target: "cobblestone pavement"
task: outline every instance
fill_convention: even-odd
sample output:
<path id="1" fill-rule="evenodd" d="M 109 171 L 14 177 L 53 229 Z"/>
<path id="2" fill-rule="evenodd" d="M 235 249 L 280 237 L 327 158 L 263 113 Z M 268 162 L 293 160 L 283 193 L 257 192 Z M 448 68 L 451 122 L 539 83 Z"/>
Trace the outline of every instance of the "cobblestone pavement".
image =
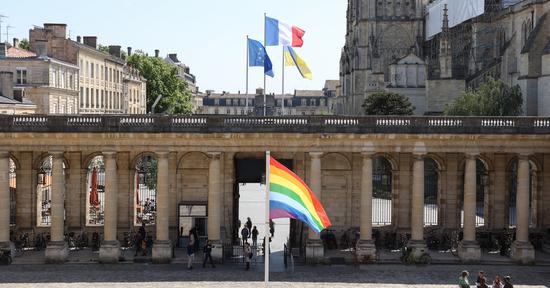
<path id="1" fill-rule="evenodd" d="M 64 265 L 14 265 L 0 267 L 0 287 L 28 287 L 53 288 L 80 287 L 160 287 L 259 287 L 263 286 L 263 272 L 261 267 L 253 267 L 251 271 L 244 272 L 241 266 L 227 265 L 204 269 L 199 266 L 192 270 L 186 270 L 184 264 L 161 265 L 141 264 L 102 265 L 98 264 L 68 264 Z M 516 287 L 550 287 L 550 266 L 473 266 L 451 265 L 411 266 L 393 265 L 355 266 L 299 266 L 292 272 L 271 273 L 272 287 L 396 287 L 456 287 L 458 273 L 465 269 L 474 274 L 483 269 L 490 278 L 497 274 L 512 276 Z"/>

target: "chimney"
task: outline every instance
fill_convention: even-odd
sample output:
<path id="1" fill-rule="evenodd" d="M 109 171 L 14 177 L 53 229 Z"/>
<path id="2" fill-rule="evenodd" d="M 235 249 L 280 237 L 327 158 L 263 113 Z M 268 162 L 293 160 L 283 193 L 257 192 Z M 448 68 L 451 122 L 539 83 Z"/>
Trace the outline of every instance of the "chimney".
<path id="1" fill-rule="evenodd" d="M 132 47 L 127 47 L 127 55 L 128 57 L 132 55 Z"/>
<path id="2" fill-rule="evenodd" d="M 77 43 L 81 43 L 81 36 L 77 36 L 76 41 Z"/>
<path id="3" fill-rule="evenodd" d="M 157 49 L 155 51 L 155 57 L 158 58 L 159 56 L 160 51 Z"/>
<path id="4" fill-rule="evenodd" d="M 83 39 L 83 44 L 84 44 L 95 49 L 97 49 L 97 36 L 84 36 Z"/>
<path id="5" fill-rule="evenodd" d="M 121 46 L 114 45 L 110 45 L 112 46 L 109 46 L 109 54 L 115 57 L 120 58 L 121 56 Z"/>
<path id="6" fill-rule="evenodd" d="M 66 30 L 67 26 L 66 24 L 56 23 L 44 23 L 44 28 L 52 32 L 55 38 L 61 38 L 66 39 Z"/>
<path id="7" fill-rule="evenodd" d="M 17 38 L 13 38 L 13 47 L 18 48 L 19 48 L 19 39 Z"/>
<path id="8" fill-rule="evenodd" d="M 36 40 L 35 43 L 35 53 L 40 57 L 47 57 L 48 55 L 48 41 L 46 40 Z"/>
<path id="9" fill-rule="evenodd" d="M 7 47 L 6 43 L 0 43 L 0 59 L 2 58 L 6 58 L 7 56 L 7 51 L 8 47 Z"/>
<path id="10" fill-rule="evenodd" d="M 0 71 L 0 95 L 12 99 L 14 99 L 13 90 L 13 72 L 4 71 Z"/>

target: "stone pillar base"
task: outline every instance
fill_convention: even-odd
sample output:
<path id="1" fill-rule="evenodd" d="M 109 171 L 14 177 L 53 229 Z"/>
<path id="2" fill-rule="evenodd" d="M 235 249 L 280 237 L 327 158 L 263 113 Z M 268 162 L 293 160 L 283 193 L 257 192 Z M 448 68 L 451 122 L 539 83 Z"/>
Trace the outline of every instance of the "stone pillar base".
<path id="1" fill-rule="evenodd" d="M 524 242 L 516 241 L 512 244 L 511 251 L 511 258 L 516 261 L 522 264 L 533 264 L 535 261 L 535 251 L 533 246 L 528 242 Z"/>
<path id="2" fill-rule="evenodd" d="M 171 241 L 168 240 L 164 241 L 158 241 L 158 240 L 153 244 L 152 251 L 152 262 L 156 264 L 163 264 L 170 263 L 172 259 L 172 245 Z"/>
<path id="3" fill-rule="evenodd" d="M 318 264 L 323 263 L 324 259 L 324 247 L 322 241 L 319 239 L 308 239 L 306 245 L 306 262 L 309 264 Z"/>
<path id="4" fill-rule="evenodd" d="M 459 243 L 458 248 L 458 255 L 461 261 L 470 263 L 473 262 L 478 262 L 481 258 L 481 250 L 477 242 L 478 241 L 464 241 L 464 240 Z"/>
<path id="5" fill-rule="evenodd" d="M 212 259 L 215 263 L 223 263 L 223 245 L 219 242 L 221 241 L 212 241 L 212 249 L 211 253 Z"/>
<path id="6" fill-rule="evenodd" d="M 377 259 L 376 258 L 376 248 L 373 240 L 359 240 L 356 247 L 356 255 L 358 263 L 363 264 L 375 263 Z"/>
<path id="7" fill-rule="evenodd" d="M 64 241 L 51 241 L 47 246 L 45 252 L 45 259 L 46 263 L 53 264 L 63 263 L 67 261 L 69 249 L 68 251 L 68 244 Z"/>
<path id="8" fill-rule="evenodd" d="M 418 258 L 425 253 L 427 253 L 427 248 L 426 244 L 424 240 L 409 240 L 409 241 L 407 244 L 407 248 L 412 250 L 412 254 L 413 253 L 415 258 Z"/>
<path id="9" fill-rule="evenodd" d="M 101 246 L 99 252 L 99 262 L 102 263 L 118 263 L 119 259 L 121 255 L 120 244 L 118 241 L 104 241 Z"/>

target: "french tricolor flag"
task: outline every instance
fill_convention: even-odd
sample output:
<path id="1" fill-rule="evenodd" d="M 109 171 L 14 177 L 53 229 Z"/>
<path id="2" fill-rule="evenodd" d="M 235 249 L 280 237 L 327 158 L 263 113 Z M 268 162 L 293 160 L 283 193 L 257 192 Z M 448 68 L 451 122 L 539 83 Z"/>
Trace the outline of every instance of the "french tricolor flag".
<path id="1" fill-rule="evenodd" d="M 295 26 L 288 25 L 273 18 L 265 17 L 266 41 L 266 46 L 277 46 L 281 45 L 284 46 L 301 47 L 303 44 L 302 36 L 303 38 L 305 31 Z"/>

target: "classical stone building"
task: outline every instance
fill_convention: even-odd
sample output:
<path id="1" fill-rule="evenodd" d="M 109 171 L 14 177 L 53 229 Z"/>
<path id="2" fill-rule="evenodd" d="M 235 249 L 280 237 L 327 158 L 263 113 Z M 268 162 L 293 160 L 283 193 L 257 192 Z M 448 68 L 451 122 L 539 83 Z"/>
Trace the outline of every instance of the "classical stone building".
<path id="1" fill-rule="evenodd" d="M 413 65 L 423 65 L 424 69 L 409 70 L 408 78 L 425 78 L 424 89 L 403 89 L 399 91 L 410 98 L 417 108 L 416 114 L 440 114 L 445 106 L 468 88 L 477 88 L 488 75 L 500 79 L 511 86 L 520 85 L 524 99 L 524 115 L 550 115 L 546 104 L 549 100 L 548 91 L 549 80 L 546 69 L 550 44 L 548 39 L 550 0 L 501 1 L 484 0 L 484 13 L 451 27 L 449 20 L 451 14 L 459 12 L 451 10 L 441 1 L 399 1 L 349 0 L 348 6 L 346 44 L 342 51 L 340 76 L 341 80 L 341 94 L 338 101 L 344 104 L 344 114 L 362 114 L 361 104 L 370 92 L 384 90 L 395 90 L 394 77 L 405 78 L 397 67 L 408 63 L 398 63 L 403 59 L 414 56 L 419 57 Z M 441 20 L 441 32 L 428 39 L 423 27 L 427 25 L 429 13 L 435 13 Z M 422 88 L 418 86 L 402 88 Z"/>
<path id="2" fill-rule="evenodd" d="M 293 94 L 284 94 L 286 95 L 274 94 L 266 95 L 266 107 L 267 115 L 274 115 L 279 116 L 330 115 L 334 112 L 335 106 L 333 103 L 336 93 L 337 81 L 327 81 L 323 90 L 295 90 Z M 196 114 L 215 114 L 238 115 L 250 115 L 263 116 L 263 89 L 258 88 L 256 94 L 243 94 L 239 93 L 235 94 L 226 92 L 220 93 L 215 93 L 209 90 L 203 98 L 203 103 L 201 108 Z"/>
<path id="3" fill-rule="evenodd" d="M 203 103 L 203 99 L 202 99 L 204 95 L 198 91 L 195 75 L 191 74 L 189 66 L 182 62 L 178 59 L 178 55 L 175 53 L 171 53 L 173 54 L 168 54 L 166 58 L 164 58 L 165 61 L 175 67 L 176 67 L 178 76 L 184 80 L 187 84 L 190 91 L 191 91 L 192 113 L 196 113 L 200 110 Z"/>
<path id="4" fill-rule="evenodd" d="M 125 114 L 146 114 L 146 80 L 140 74 L 138 70 L 126 65 L 123 70 L 123 93 L 124 97 L 123 104 L 123 109 Z"/>
<path id="5" fill-rule="evenodd" d="M 13 72 L 0 71 L 0 114 L 32 114 L 36 113 L 37 106 L 26 98 L 23 98 L 21 94 L 15 97 L 13 87 Z"/>
<path id="6" fill-rule="evenodd" d="M 67 38 L 67 24 L 45 23 L 43 27 L 36 27 L 30 30 L 29 34 L 30 50 L 78 66 L 79 70 L 78 82 L 79 100 L 79 110 L 81 114 L 119 114 L 128 113 L 145 114 L 144 87 L 143 78 L 132 76 L 132 70 L 128 68 L 126 63 L 121 57 L 121 46 L 109 46 L 109 54 L 98 50 L 97 36 L 78 36 L 76 41 Z M 137 96 L 129 96 L 130 91 L 136 91 Z M 131 99 L 135 100 L 135 104 L 125 103 Z"/>
<path id="7" fill-rule="evenodd" d="M 458 255 L 464 261 L 479 261 L 481 256 L 477 234 L 502 233 L 503 229 L 514 229 L 513 259 L 526 263 L 534 262 L 536 252 L 528 235 L 550 229 L 550 145 L 550 122 L 545 118 L 373 117 L 341 117 L 255 118 L 232 116 L 188 116 L 174 117 L 152 116 L 0 116 L 0 148 L 0 212 L 0 243 L 6 245 L 10 236 L 9 210 L 18 233 L 51 233 L 51 238 L 46 251 L 46 260 L 52 262 L 63 261 L 67 254 L 64 232 L 105 233 L 98 260 L 105 262 L 116 262 L 120 253 L 118 241 L 124 239 L 124 234 L 145 223 L 155 241 L 152 257 L 155 262 L 169 262 L 172 254 L 171 247 L 192 218 L 200 223 L 203 235 L 214 241 L 214 256 L 220 260 L 223 248 L 230 249 L 238 234 L 239 183 L 261 183 L 265 151 L 269 151 L 308 183 L 327 211 L 339 240 L 342 232 L 355 227 L 359 230 L 358 257 L 367 261 L 376 248 L 372 232 L 389 231 L 410 235 L 407 245 L 420 254 L 426 249 L 426 231 L 464 232 Z M 305 256 L 308 262 L 324 261 L 324 248 L 318 234 L 310 232 L 298 221 L 291 223 L 291 242 L 305 249 Z M 10 191 L 14 198 L 13 210 L 9 205 Z"/>
<path id="8" fill-rule="evenodd" d="M 5 43 L 0 43 L 0 71 L 10 72 L 12 76 L 13 87 L 12 99 L 16 98 L 27 104 L 29 100 L 36 105 L 35 109 L 30 106 L 20 106 L 32 109 L 24 109 L 25 113 L 29 113 L 34 109 L 36 113 L 47 114 L 79 114 L 78 81 L 78 67 L 70 63 L 53 58 L 48 57 L 45 42 L 35 42 L 38 48 L 39 54 L 21 49 L 15 46 L 8 47 Z"/>

